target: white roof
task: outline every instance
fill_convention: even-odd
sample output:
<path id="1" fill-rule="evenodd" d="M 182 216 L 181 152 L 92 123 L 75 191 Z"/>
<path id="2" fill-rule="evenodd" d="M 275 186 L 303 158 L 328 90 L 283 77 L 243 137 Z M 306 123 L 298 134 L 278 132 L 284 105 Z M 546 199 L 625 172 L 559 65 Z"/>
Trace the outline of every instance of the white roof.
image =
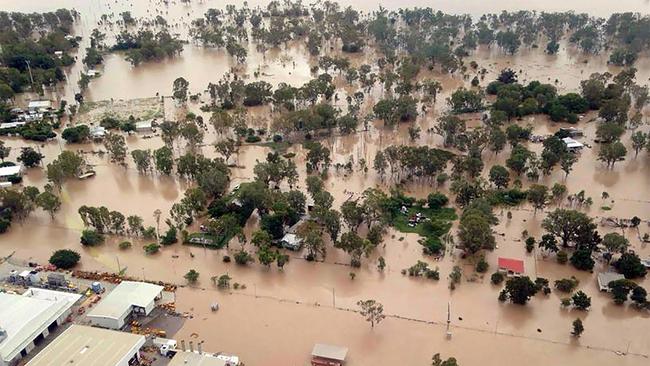
<path id="1" fill-rule="evenodd" d="M 131 310 L 131 306 L 146 307 L 159 296 L 164 287 L 144 282 L 123 281 L 114 289 L 88 313 L 88 317 L 97 317 L 117 319 L 121 318 L 123 314 Z"/>
<path id="2" fill-rule="evenodd" d="M 143 121 L 139 121 L 135 122 L 135 125 L 136 129 L 152 128 L 153 120 L 145 120 Z"/>
<path id="3" fill-rule="evenodd" d="M 226 361 L 218 358 L 213 355 L 209 354 L 201 354 L 194 352 L 186 352 L 180 351 L 172 358 L 168 366 L 227 366 L 230 364 Z"/>
<path id="4" fill-rule="evenodd" d="M 41 101 L 30 101 L 28 105 L 29 108 L 50 108 L 52 104 L 52 102 L 48 100 L 45 100 Z"/>
<path id="5" fill-rule="evenodd" d="M 296 243 L 300 242 L 300 238 L 295 234 L 290 233 L 283 235 L 282 241 L 284 241 L 288 243 Z"/>
<path id="6" fill-rule="evenodd" d="M 139 335 L 73 324 L 37 355 L 26 365 L 31 366 L 54 366 L 69 365 L 116 366 L 129 358 L 144 345 L 145 339 L 144 335 Z"/>
<path id="7" fill-rule="evenodd" d="M 609 283 L 617 280 L 624 279 L 624 275 L 614 272 L 600 272 L 602 273 L 598 273 L 598 279 L 599 285 L 603 288 L 608 288 Z"/>
<path id="8" fill-rule="evenodd" d="M 68 310 L 82 296 L 75 294 L 63 293 L 39 289 L 29 289 L 24 295 L 0 293 L 0 327 L 7 332 L 7 338 L 0 342 L 0 358 L 7 361 L 13 360 L 20 352 L 51 324 Z"/>
<path id="9" fill-rule="evenodd" d="M 14 165 L 16 166 L 11 166 L 1 167 L 0 170 L 0 177 L 3 177 L 16 175 L 21 173 L 22 169 L 23 168 L 19 165 Z"/>
<path id="10" fill-rule="evenodd" d="M 13 128 L 25 125 L 27 123 L 25 122 L 18 121 L 16 122 L 9 122 L 0 124 L 0 129 L 4 129 Z"/>
<path id="11" fill-rule="evenodd" d="M 562 140 L 565 144 L 567 148 L 582 148 L 584 145 L 581 143 L 572 138 L 568 137 L 564 138 Z"/>
<path id="12" fill-rule="evenodd" d="M 322 344 L 315 344 L 312 352 L 312 356 L 317 357 L 340 361 L 344 361 L 346 357 L 348 350 L 347 348 L 332 345 Z"/>

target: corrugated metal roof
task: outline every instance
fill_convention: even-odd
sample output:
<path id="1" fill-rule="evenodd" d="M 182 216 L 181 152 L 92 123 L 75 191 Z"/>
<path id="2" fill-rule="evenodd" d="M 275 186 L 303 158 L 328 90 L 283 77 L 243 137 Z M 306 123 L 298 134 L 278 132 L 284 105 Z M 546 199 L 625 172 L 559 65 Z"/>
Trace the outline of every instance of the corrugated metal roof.
<path id="1" fill-rule="evenodd" d="M 54 321 L 68 310 L 80 297 L 80 295 L 68 294 L 64 294 L 60 297 L 51 297 L 42 294 L 37 296 L 32 297 L 28 295 L 20 295 L 0 293 L 0 325 L 7 333 L 7 338 L 0 342 L 0 357 L 5 360 L 11 360 L 15 357 L 31 342 L 41 333 Z"/>
<path id="2" fill-rule="evenodd" d="M 145 307 L 158 296 L 162 291 L 164 287 L 144 282 L 123 281 L 114 289 L 88 313 L 88 317 L 100 317 L 118 319 L 129 310 L 134 305 L 140 307 Z"/>
<path id="3" fill-rule="evenodd" d="M 322 344 L 315 344 L 312 352 L 312 356 L 324 358 L 332 360 L 343 361 L 345 360 L 348 350 L 347 348 L 332 345 Z"/>
<path id="4" fill-rule="evenodd" d="M 506 269 L 510 271 L 512 271 L 516 273 L 523 273 L 524 271 L 524 263 L 522 260 L 507 258 L 499 257 L 498 260 L 498 267 L 501 269 Z"/>
<path id="5" fill-rule="evenodd" d="M 0 177 L 17 175 L 21 173 L 22 167 L 21 165 L 14 165 L 16 166 L 11 166 L 1 167 L 0 170 Z"/>
<path id="6" fill-rule="evenodd" d="M 32 359 L 27 365 L 34 366 L 87 365 L 98 366 L 115 366 L 131 352 L 140 348 L 145 342 L 145 336 L 79 325 L 72 325 L 60 335 L 50 344 Z"/>

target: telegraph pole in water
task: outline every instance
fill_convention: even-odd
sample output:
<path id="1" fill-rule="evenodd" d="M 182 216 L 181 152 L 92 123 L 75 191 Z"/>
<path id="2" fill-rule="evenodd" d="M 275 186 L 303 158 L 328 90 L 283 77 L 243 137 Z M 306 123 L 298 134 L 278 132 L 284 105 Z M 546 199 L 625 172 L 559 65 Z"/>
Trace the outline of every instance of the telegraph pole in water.
<path id="1" fill-rule="evenodd" d="M 452 335 L 451 331 L 450 330 L 451 315 L 450 312 L 450 302 L 448 302 L 448 309 L 447 320 L 447 324 L 446 333 L 447 339 L 451 339 Z"/>

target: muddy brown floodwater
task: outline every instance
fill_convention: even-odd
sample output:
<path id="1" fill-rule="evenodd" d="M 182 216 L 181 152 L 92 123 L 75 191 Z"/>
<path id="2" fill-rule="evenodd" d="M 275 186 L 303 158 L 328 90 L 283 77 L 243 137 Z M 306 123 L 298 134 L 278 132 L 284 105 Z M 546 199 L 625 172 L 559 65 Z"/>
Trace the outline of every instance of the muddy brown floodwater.
<path id="1" fill-rule="evenodd" d="M 199 289 L 180 289 L 177 296 L 178 308 L 194 315 L 176 336 L 188 340 L 194 332 L 205 342 L 204 350 L 238 354 L 247 365 L 306 365 L 311 348 L 316 341 L 349 346 L 349 365 L 427 365 L 433 353 L 457 357 L 461 365 L 546 364 L 595 365 L 647 365 L 650 346 L 648 315 L 627 306 L 614 306 L 609 296 L 598 292 L 594 275 L 603 269 L 599 263 L 593 273 L 577 272 L 536 251 L 528 255 L 520 236 L 524 229 L 537 238 L 543 234 L 539 224 L 546 215 L 525 205 L 512 209 L 512 219 L 506 219 L 506 210 L 496 212 L 501 222 L 496 226 L 498 250 L 486 254 L 492 272 L 499 256 L 524 258 L 526 275 L 544 277 L 552 281 L 574 275 L 580 279 L 579 287 L 592 297 L 592 308 L 588 313 L 560 309 L 560 296 L 555 292 L 546 297 L 538 294 L 525 308 L 497 302 L 498 288 L 489 284 L 489 276 L 473 276 L 473 264 L 449 254 L 440 261 L 423 258 L 417 235 L 390 231 L 381 247 L 349 278 L 348 255 L 330 246 L 325 263 L 307 263 L 295 252 L 283 271 L 254 264 L 244 268 L 220 260 L 240 247 L 234 241 L 228 249 L 216 251 L 178 245 L 165 247 L 156 255 L 145 257 L 137 240 L 130 250 L 118 250 L 119 238 L 111 238 L 99 248 L 82 248 L 78 242 L 82 224 L 77 211 L 81 205 L 105 205 L 111 209 L 142 216 L 148 226 L 154 224 L 153 211 L 160 208 L 165 216 L 172 204 L 181 198 L 189 183 L 172 177 L 138 174 L 132 163 L 127 169 L 110 164 L 105 157 L 90 152 L 104 150 L 101 144 L 67 145 L 58 140 L 40 144 L 9 138 L 2 138 L 13 149 L 9 160 L 14 160 L 21 146 L 35 146 L 45 155 L 45 165 L 65 149 L 84 151 L 88 162 L 96 165 L 97 176 L 87 181 L 67 181 L 62 190 L 63 206 L 54 219 L 39 210 L 0 237 L 0 257 L 16 251 L 15 260 L 45 262 L 54 249 L 69 248 L 82 252 L 82 269 L 116 271 L 124 269 L 129 276 L 180 283 L 188 269 L 200 271 Z M 650 250 L 638 237 L 650 231 L 647 220 L 650 215 L 650 157 L 644 152 L 635 158 L 631 152 L 611 170 L 596 160 L 598 145 L 592 143 L 596 126 L 589 114 L 578 123 L 587 135 L 581 139 L 588 143 L 567 179 L 559 169 L 540 180 L 542 184 L 566 183 L 570 194 L 584 190 L 595 202 L 586 212 L 595 217 L 612 216 L 626 218 L 636 215 L 643 219 L 638 235 L 633 229 L 623 232 L 641 257 L 650 257 Z M 180 57 L 133 67 L 118 54 L 106 56 L 101 77 L 92 81 L 85 97 L 89 100 L 147 98 L 170 92 L 173 79 L 185 76 L 192 92 L 202 92 L 210 81 L 215 82 L 235 64 L 223 51 L 187 45 Z M 576 90 L 580 81 L 593 72 L 620 71 L 608 65 L 606 55 L 587 57 L 563 43 L 558 56 L 547 56 L 540 50 L 523 50 L 515 56 L 505 56 L 496 49 L 481 48 L 468 58 L 488 70 L 486 82 L 507 66 L 519 71 L 521 81 L 539 80 L 555 83 L 560 91 Z M 135 17 L 162 15 L 186 34 L 185 25 L 209 8 L 223 6 L 221 1 L 194 2 L 190 6 L 173 1 L 167 8 L 154 1 L 89 1 L 81 0 L 29 1 L 0 0 L 1 10 L 32 12 L 74 7 L 82 13 L 76 32 L 86 38 L 102 14 L 130 10 Z M 451 1 L 383 1 L 382 6 L 436 6 L 444 11 L 477 15 L 502 9 L 571 10 L 605 16 L 615 11 L 650 11 L 648 1 Z M 309 68 L 317 61 L 309 58 L 301 45 L 293 44 L 261 55 L 251 47 L 245 73 L 261 70 L 263 80 L 300 85 L 311 78 Z M 322 142 L 332 150 L 333 163 L 374 159 L 375 152 L 392 144 L 411 144 L 405 124 L 391 132 L 373 124 L 368 131 L 328 138 Z M 385 186 L 373 171 L 345 175 L 332 170 L 326 186 L 335 198 L 335 207 L 369 187 Z M 434 77 L 443 83 L 444 90 L 435 107 L 415 121 L 423 130 L 419 144 L 441 147 L 442 137 L 425 132 L 445 108 L 444 99 L 456 88 L 466 83 L 460 76 L 421 73 L 421 77 Z M 232 170 L 233 185 L 252 178 L 255 161 L 264 159 L 269 148 L 245 144 L 236 158 L 239 167 Z M 353 311 L 358 300 L 371 298 L 382 302 L 389 317 L 373 330 Z M 441 281 L 407 278 L 399 272 L 419 260 L 440 268 Z M 72 99 L 81 67 L 80 63 L 68 70 L 69 82 L 50 93 L 53 100 Z M 566 125 L 551 122 L 543 116 L 534 116 L 517 123 L 534 125 L 534 134 L 549 134 Z M 226 293 L 215 290 L 209 278 L 226 273 L 245 288 Z M 159 138 L 145 139 L 136 135 L 127 137 L 128 149 L 155 149 L 164 145 Z M 446 278 L 454 264 L 460 264 L 465 272 L 461 285 L 451 293 Z M 35 167 L 26 173 L 25 184 L 41 187 L 47 182 L 43 170 Z M 637 80 L 644 84 L 650 76 L 650 58 L 642 57 L 637 63 Z M 412 184 L 404 186 L 408 194 L 424 198 L 434 187 Z M 503 164 L 509 153 L 508 149 L 497 156 L 485 152 L 486 173 L 493 164 Z M 584 322 L 585 332 L 579 340 L 570 336 L 571 322 L 579 316 Z M 209 157 L 217 156 L 209 145 L 220 137 L 209 127 L 202 152 Z M 293 146 L 303 188 L 305 151 L 299 146 Z M 265 123 L 270 110 L 265 107 L 249 109 L 249 115 Z M 452 310 L 452 340 L 444 339 L 448 303 Z M 353 64 L 372 63 L 372 53 L 353 57 Z M 352 4 L 368 11 L 377 8 L 377 2 L 363 1 Z M 382 274 L 376 270 L 376 258 L 384 256 L 388 266 Z M 247 235 L 258 226 L 256 216 L 246 226 Z M 212 314 L 208 305 L 218 300 L 221 311 Z M 189 103 L 189 109 L 207 118 L 199 109 L 200 103 Z M 381 97 L 378 87 L 369 96 L 370 102 Z M 529 148 L 539 153 L 542 145 L 529 143 Z M 602 192 L 609 192 L 607 203 L 601 199 Z M 629 132 L 622 141 L 630 147 Z M 601 235 L 613 229 L 600 227 Z M 177 112 L 171 106 L 166 116 Z M 650 288 L 648 278 L 640 283 Z M 184 151 L 179 145 L 174 154 Z"/>

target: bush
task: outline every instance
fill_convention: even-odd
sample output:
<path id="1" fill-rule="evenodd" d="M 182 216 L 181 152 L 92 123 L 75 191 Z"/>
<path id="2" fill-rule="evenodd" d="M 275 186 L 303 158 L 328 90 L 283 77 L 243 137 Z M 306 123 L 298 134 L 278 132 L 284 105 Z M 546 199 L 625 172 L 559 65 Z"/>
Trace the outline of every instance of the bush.
<path id="1" fill-rule="evenodd" d="M 238 251 L 234 256 L 235 262 L 240 265 L 246 265 L 250 262 L 253 262 L 254 260 L 252 256 L 249 253 L 242 249 L 242 250 Z"/>
<path id="2" fill-rule="evenodd" d="M 119 244 L 119 249 L 124 250 L 128 249 L 132 247 L 132 243 L 128 241 L 124 241 Z"/>
<path id="3" fill-rule="evenodd" d="M 535 239 L 532 237 L 528 237 L 525 242 L 527 252 L 530 253 L 534 250 L 535 244 Z"/>
<path id="4" fill-rule="evenodd" d="M 3 233 L 4 233 L 8 230 L 11 225 L 11 221 L 8 219 L 4 218 L 0 218 L 0 234 Z"/>
<path id="5" fill-rule="evenodd" d="M 427 199 L 429 207 L 429 208 L 433 209 L 437 209 L 442 207 L 446 205 L 449 201 L 448 197 L 441 193 L 437 192 L 429 194 Z"/>
<path id="6" fill-rule="evenodd" d="M 572 276 L 570 279 L 566 279 L 556 280 L 554 284 L 554 287 L 558 290 L 566 293 L 570 293 L 578 286 L 579 282 L 576 278 Z"/>
<path id="7" fill-rule="evenodd" d="M 261 139 L 259 136 L 253 135 L 249 135 L 245 138 L 245 142 L 250 143 L 256 143 L 261 141 Z"/>
<path id="8" fill-rule="evenodd" d="M 223 262 L 226 263 L 230 263 L 231 261 L 231 260 L 230 256 L 226 255 L 224 255 L 222 259 Z"/>
<path id="9" fill-rule="evenodd" d="M 104 239 L 104 235 L 100 233 L 93 229 L 85 229 L 87 230 L 83 230 L 80 241 L 82 245 L 91 246 L 97 245 L 98 244 L 103 243 Z"/>
<path id="10" fill-rule="evenodd" d="M 494 272 L 491 276 L 491 283 L 495 285 L 499 285 L 500 284 L 504 281 L 505 277 L 502 273 L 497 271 L 498 272 Z"/>
<path id="11" fill-rule="evenodd" d="M 489 266 L 489 265 L 482 256 L 479 261 L 476 265 L 476 272 L 483 273 L 484 273 L 488 270 Z"/>
<path id="12" fill-rule="evenodd" d="M 556 258 L 557 262 L 560 264 L 566 264 L 568 260 L 568 254 L 566 251 L 562 250 L 561 250 L 557 253 Z"/>
<path id="13" fill-rule="evenodd" d="M 190 269 L 184 276 L 184 278 L 191 284 L 196 283 L 199 277 L 199 272 L 193 269 Z"/>
<path id="14" fill-rule="evenodd" d="M 177 229 L 173 226 L 171 226 L 167 231 L 160 239 L 161 244 L 166 245 L 170 245 L 175 243 L 178 242 L 177 235 Z"/>
<path id="15" fill-rule="evenodd" d="M 156 243 L 150 243 L 150 244 L 143 246 L 143 248 L 146 254 L 154 254 L 158 252 L 161 246 Z"/>
<path id="16" fill-rule="evenodd" d="M 49 260 L 49 263 L 61 269 L 69 269 L 73 267 L 78 263 L 80 259 L 80 255 L 75 251 L 66 249 L 61 249 L 63 250 L 58 250 L 53 253 Z"/>

